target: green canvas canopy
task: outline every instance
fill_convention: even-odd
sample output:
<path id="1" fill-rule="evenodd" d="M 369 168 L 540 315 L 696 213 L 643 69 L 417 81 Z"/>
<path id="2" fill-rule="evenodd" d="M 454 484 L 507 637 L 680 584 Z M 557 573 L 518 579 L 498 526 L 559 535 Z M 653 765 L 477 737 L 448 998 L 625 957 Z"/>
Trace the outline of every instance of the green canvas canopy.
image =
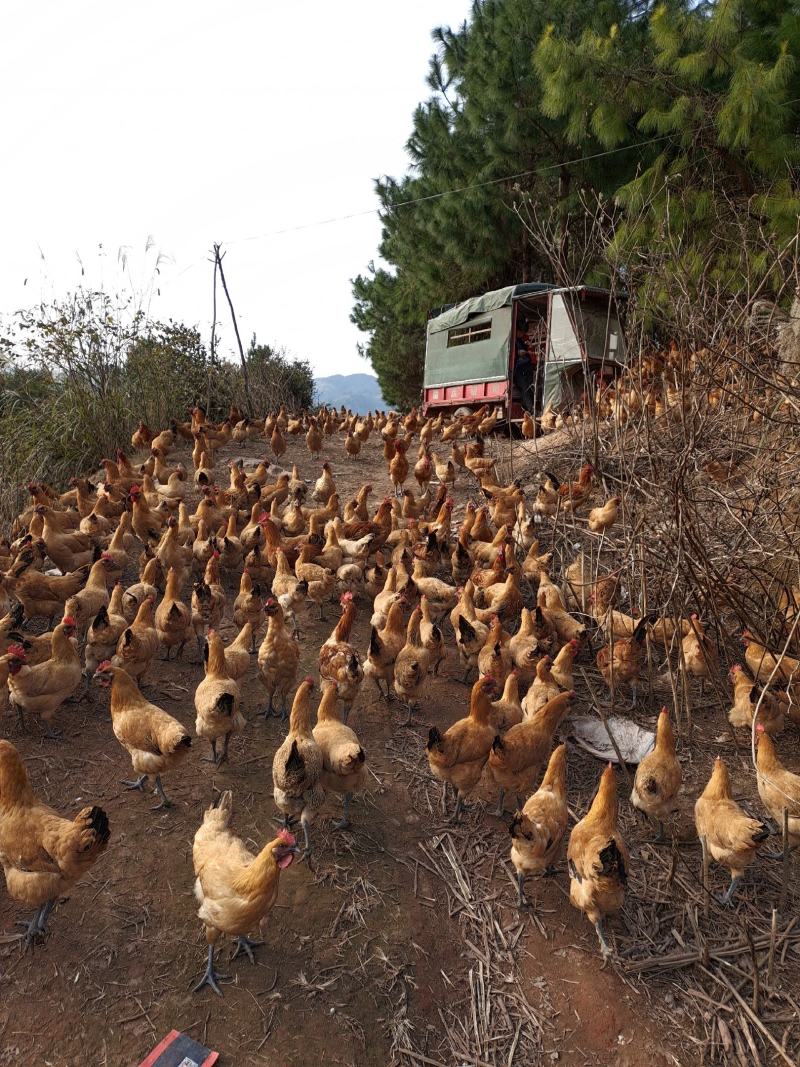
<path id="1" fill-rule="evenodd" d="M 549 330 L 546 346 L 540 358 L 540 410 L 547 406 L 557 409 L 574 402 L 584 387 L 587 371 L 603 365 L 623 365 L 627 362 L 615 305 L 608 291 L 589 287 L 562 288 L 546 283 L 524 283 L 498 289 L 440 309 L 428 320 L 424 384 L 425 390 L 509 380 L 515 302 L 519 303 L 526 314 L 542 309 L 541 294 L 548 294 L 550 303 Z"/>

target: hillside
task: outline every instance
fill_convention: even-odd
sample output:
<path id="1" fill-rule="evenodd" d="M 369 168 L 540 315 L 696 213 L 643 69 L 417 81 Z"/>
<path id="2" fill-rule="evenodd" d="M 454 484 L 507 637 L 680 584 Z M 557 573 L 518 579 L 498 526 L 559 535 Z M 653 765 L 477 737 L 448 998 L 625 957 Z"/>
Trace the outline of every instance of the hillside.
<path id="1" fill-rule="evenodd" d="M 316 399 L 318 403 L 338 407 L 343 405 L 357 413 L 367 413 L 368 411 L 386 407 L 377 378 L 367 373 L 356 373 L 347 375 L 337 374 L 315 379 Z"/>

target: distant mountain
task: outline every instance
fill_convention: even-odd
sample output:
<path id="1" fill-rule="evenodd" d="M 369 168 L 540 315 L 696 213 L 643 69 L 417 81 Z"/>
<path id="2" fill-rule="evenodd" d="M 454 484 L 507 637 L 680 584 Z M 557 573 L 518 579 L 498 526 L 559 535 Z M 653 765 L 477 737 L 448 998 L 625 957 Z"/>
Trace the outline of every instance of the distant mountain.
<path id="1" fill-rule="evenodd" d="M 315 379 L 315 389 L 316 399 L 319 403 L 337 407 L 343 405 L 361 415 L 378 408 L 386 408 L 377 379 L 373 376 L 365 373 L 356 373 L 347 375 L 336 374 Z"/>

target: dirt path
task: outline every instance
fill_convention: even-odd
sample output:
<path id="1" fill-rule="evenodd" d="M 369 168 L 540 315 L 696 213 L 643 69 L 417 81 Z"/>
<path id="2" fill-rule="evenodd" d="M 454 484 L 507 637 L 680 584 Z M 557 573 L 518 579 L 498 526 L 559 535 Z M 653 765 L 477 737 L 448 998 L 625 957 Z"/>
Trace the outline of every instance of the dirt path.
<path id="1" fill-rule="evenodd" d="M 204 946 L 192 896 L 191 840 L 215 789 L 234 790 L 234 828 L 257 847 L 269 836 L 274 820 L 270 761 L 285 732 L 279 721 L 255 716 L 265 702 L 253 667 L 244 687 L 248 728 L 232 745 L 230 765 L 212 771 L 198 742 L 186 767 L 164 783 L 176 806 L 166 813 L 152 813 L 150 798 L 120 789 L 131 765 L 111 733 L 106 695 L 94 689 L 57 715 L 65 736 L 56 743 L 18 733 L 10 717 L 2 730 L 22 751 L 38 794 L 66 815 L 91 800 L 108 811 L 113 835 L 108 852 L 53 916 L 49 940 L 26 957 L 7 945 L 0 952 L 0 1063 L 135 1065 L 173 1026 L 220 1050 L 223 1064 L 255 1064 L 430 1065 L 639 1064 L 692 1063 L 687 1053 L 669 1054 L 676 1041 L 651 1015 L 645 998 L 611 969 L 601 970 L 592 928 L 568 903 L 564 862 L 555 876 L 531 887 L 536 911 L 519 914 L 509 869 L 507 823 L 489 814 L 494 803 L 478 804 L 459 828 L 445 823 L 423 753 L 428 724 L 444 728 L 465 711 L 469 691 L 450 676 L 459 673 L 452 648 L 440 678 L 430 680 L 424 694 L 423 724 L 401 729 L 400 716 L 365 685 L 351 721 L 368 753 L 369 791 L 354 803 L 352 833 L 335 832 L 329 826 L 338 809 L 330 800 L 314 829 L 315 851 L 311 864 L 296 864 L 285 874 L 255 967 L 240 959 L 220 968 L 234 977 L 221 1001 L 208 991 L 190 992 L 203 967 Z M 202 669 L 185 661 L 158 664 L 148 696 L 193 729 L 193 693 Z M 370 479 L 379 497 L 388 481 L 377 441 L 369 442 L 357 463 L 346 462 L 339 438 L 325 448 L 343 495 Z M 300 675 L 316 673 L 318 649 L 336 621 L 333 607 L 326 622 L 305 625 Z M 577 753 L 569 776 L 581 785 L 597 777 L 598 763 Z M 9 934 L 22 913 L 4 893 L 0 898 L 0 932 Z M 286 456 L 310 479 L 317 473 L 300 438 Z M 234 446 L 220 452 L 218 464 L 241 455 L 253 461 L 263 450 Z M 362 608 L 354 640 L 366 650 L 369 610 Z M 459 508 L 467 498 L 466 485 L 455 490 Z M 574 806 L 582 810 L 589 795 L 580 794 Z"/>

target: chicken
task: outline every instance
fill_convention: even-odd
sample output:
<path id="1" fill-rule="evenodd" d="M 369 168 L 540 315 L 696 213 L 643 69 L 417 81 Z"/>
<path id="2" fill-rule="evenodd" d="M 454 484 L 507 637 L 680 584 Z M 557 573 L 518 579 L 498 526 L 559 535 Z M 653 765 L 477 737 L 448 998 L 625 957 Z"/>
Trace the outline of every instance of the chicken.
<path id="1" fill-rule="evenodd" d="M 356 606 L 351 593 L 344 593 L 341 598 L 342 614 L 332 634 L 321 647 L 319 655 L 319 673 L 321 682 L 327 681 L 335 686 L 338 699 L 343 703 L 343 721 L 346 723 L 364 677 L 364 672 L 358 652 L 349 641 L 356 614 Z"/>
<path id="2" fill-rule="evenodd" d="M 510 858 L 516 872 L 518 889 L 518 905 L 521 909 L 530 905 L 523 888 L 526 875 L 544 873 L 549 869 L 559 853 L 568 826 L 568 814 L 566 780 L 566 744 L 561 744 L 551 754 L 547 768 L 539 788 L 514 815 L 510 828 L 511 840 Z"/>
<path id="3" fill-rule="evenodd" d="M 218 626 L 223 617 L 226 599 L 225 592 L 220 580 L 219 567 L 219 553 L 215 551 L 208 561 L 202 581 L 195 583 L 191 601 L 191 626 L 194 631 L 200 657 L 203 653 L 203 639 L 210 628 Z"/>
<path id="4" fill-rule="evenodd" d="M 613 693 L 621 681 L 629 683 L 633 693 L 634 704 L 636 703 L 637 687 L 644 649 L 645 634 L 648 623 L 654 620 L 654 616 L 647 616 L 638 621 L 630 638 L 621 637 L 614 640 L 613 645 L 607 645 L 600 649 L 596 657 L 596 664 L 606 684 Z"/>
<path id="5" fill-rule="evenodd" d="M 700 679 L 701 693 L 706 679 L 714 676 L 718 668 L 718 656 L 715 647 L 705 633 L 704 628 L 697 615 L 693 614 L 691 618 L 691 629 L 682 639 L 682 661 L 683 667 L 688 675 Z"/>
<path id="6" fill-rule="evenodd" d="M 459 596 L 457 589 L 448 583 L 434 577 L 425 577 L 422 560 L 416 559 L 414 564 L 413 575 L 413 582 L 420 594 L 427 597 L 431 611 L 435 618 L 439 619 L 452 609 L 458 600 Z"/>
<path id="7" fill-rule="evenodd" d="M 616 522 L 619 516 L 619 506 L 621 502 L 621 498 L 617 496 L 611 498 L 602 506 L 593 508 L 590 512 L 588 518 L 588 528 L 591 532 L 598 533 L 604 533 L 610 529 Z"/>
<path id="8" fill-rule="evenodd" d="M 161 800 L 152 810 L 156 811 L 173 806 L 163 790 L 161 775 L 176 768 L 186 759 L 191 743 L 191 736 L 179 721 L 143 697 L 136 683 L 124 669 L 106 660 L 97 669 L 93 678 L 101 688 L 111 688 L 110 711 L 114 735 L 130 756 L 134 772 L 139 776 L 133 781 L 122 781 L 126 788 L 144 791 L 150 776 L 154 776 L 155 791 Z"/>
<path id="9" fill-rule="evenodd" d="M 590 493 L 593 481 L 594 471 L 592 463 L 586 463 L 581 467 L 577 481 L 567 483 L 559 485 L 556 478 L 548 472 L 544 472 L 556 486 L 558 495 L 564 507 L 575 509 L 585 500 Z"/>
<path id="10" fill-rule="evenodd" d="M 2 580 L 3 587 L 17 599 L 22 606 L 25 619 L 30 620 L 40 617 L 50 620 L 48 628 L 55 617 L 62 615 L 66 600 L 77 593 L 82 587 L 88 576 L 90 565 L 60 576 L 44 574 L 34 567 L 34 553 L 31 547 L 22 550 Z"/>
<path id="11" fill-rule="evenodd" d="M 720 903 L 727 904 L 731 902 L 736 888 L 745 870 L 756 858 L 759 848 L 769 835 L 769 828 L 763 823 L 748 816 L 732 798 L 728 770 L 723 760 L 717 756 L 711 776 L 704 790 L 695 803 L 695 824 L 700 841 L 705 840 L 710 856 L 718 863 L 727 867 L 732 875 L 727 892 L 720 898 Z"/>
<path id="12" fill-rule="evenodd" d="M 326 503 L 332 494 L 336 492 L 336 486 L 334 481 L 329 463 L 326 462 L 322 464 L 322 473 L 315 483 L 311 498 L 320 503 Z"/>
<path id="13" fill-rule="evenodd" d="M 745 655 L 746 663 L 757 680 L 766 683 L 774 680 L 780 683 L 797 683 L 800 678 L 800 660 L 791 657 L 786 654 L 776 655 L 755 639 L 749 630 L 744 630 L 742 636 L 745 647 Z"/>
<path id="14" fill-rule="evenodd" d="M 274 755 L 272 768 L 275 804 L 284 816 L 285 826 L 289 829 L 292 818 L 299 817 L 304 834 L 305 848 L 303 858 L 307 858 L 311 853 L 309 827 L 324 800 L 324 790 L 321 783 L 323 767 L 322 751 L 312 735 L 310 699 L 314 684 L 313 679 L 308 676 L 299 686 L 295 694 L 289 720 L 289 733 Z"/>
<path id="15" fill-rule="evenodd" d="M 92 675 L 100 662 L 110 658 L 115 653 L 119 639 L 128 624 L 122 612 L 123 586 L 117 582 L 112 592 L 108 607 L 102 607 L 92 621 L 87 632 L 87 638 L 84 654 L 85 672 L 87 676 Z"/>
<path id="16" fill-rule="evenodd" d="M 614 767 L 609 763 L 601 777 L 599 788 L 586 815 L 572 829 L 568 845 L 567 855 L 570 878 L 570 902 L 581 910 L 594 925 L 604 958 L 608 958 L 612 953 L 605 937 L 603 922 L 606 916 L 616 914 L 623 905 L 629 865 L 629 853 L 618 829 L 618 802 Z"/>
<path id="17" fill-rule="evenodd" d="M 155 625 L 159 641 L 166 649 L 165 659 L 169 660 L 171 647 L 177 647 L 176 658 L 181 655 L 192 628 L 192 613 L 189 608 L 180 598 L 180 575 L 172 568 L 168 573 L 165 594 L 155 613 Z"/>
<path id="18" fill-rule="evenodd" d="M 155 626 L 152 599 L 148 597 L 142 602 L 133 623 L 123 631 L 118 641 L 115 655 L 111 658 L 114 664 L 123 668 L 138 684 L 142 683 L 159 646 L 159 637 Z"/>
<path id="19" fill-rule="evenodd" d="M 464 808 L 464 797 L 477 785 L 489 755 L 495 735 L 495 730 L 491 722 L 491 703 L 499 694 L 497 683 L 489 676 L 478 679 L 472 687 L 469 714 L 452 725 L 442 734 L 435 726 L 430 728 L 426 747 L 431 773 L 443 783 L 443 810 L 446 804 L 447 784 L 451 782 L 456 792 L 456 806 L 453 819 L 457 823 Z"/>
<path id="20" fill-rule="evenodd" d="M 133 531 L 144 545 L 157 544 L 160 539 L 163 526 L 168 519 L 168 515 L 150 507 L 140 487 L 134 484 L 130 489 L 129 493 L 132 504 L 132 516 L 131 520 Z"/>
<path id="21" fill-rule="evenodd" d="M 346 453 L 350 459 L 356 459 L 361 450 L 362 443 L 360 439 L 351 433 L 348 433 L 345 439 L 344 445 Z"/>
<path id="22" fill-rule="evenodd" d="M 478 617 L 485 621 L 492 615 L 497 615 L 504 620 L 512 620 L 518 617 L 523 605 L 523 598 L 519 587 L 517 575 L 512 568 L 507 568 L 505 581 L 493 585 L 484 591 L 484 610 L 478 610 Z"/>
<path id="23" fill-rule="evenodd" d="M 123 596 L 123 614 L 128 621 L 132 622 L 142 602 L 147 596 L 151 596 L 155 601 L 158 593 L 158 587 L 162 573 L 160 561 L 156 558 L 151 558 L 144 566 L 140 581 L 128 587 Z M 180 586 L 179 582 L 175 585 L 174 595 L 179 596 Z"/>
<path id="24" fill-rule="evenodd" d="M 225 659 L 228 672 L 231 678 L 238 682 L 248 673 L 250 663 L 251 649 L 253 642 L 253 631 L 250 623 L 245 623 L 237 636 L 225 649 Z"/>
<path id="25" fill-rule="evenodd" d="M 261 942 L 251 940 L 248 935 L 261 925 L 277 899 L 281 871 L 290 866 L 297 851 L 294 836 L 283 829 L 255 855 L 249 851 L 242 840 L 229 830 L 233 800 L 231 791 L 227 790 L 220 795 L 217 803 L 206 810 L 203 821 L 195 836 L 193 846 L 193 861 L 196 878 L 194 892 L 199 905 L 198 916 L 204 927 L 208 950 L 206 971 L 194 989 L 195 993 L 207 984 L 218 996 L 223 997 L 218 982 L 219 977 L 214 968 L 214 949 L 221 933 L 236 937 L 237 941 L 233 959 L 242 951 L 254 963 L 253 951 Z"/>
<path id="26" fill-rule="evenodd" d="M 257 635 L 262 626 L 263 618 L 263 608 L 262 593 L 259 583 L 254 583 L 246 567 L 240 580 L 239 593 L 234 601 L 233 616 L 234 623 L 240 628 L 249 623 L 251 628 L 252 652 L 255 652 Z"/>
<path id="27" fill-rule="evenodd" d="M 431 618 L 429 602 L 424 594 L 420 599 L 421 616 L 420 627 L 420 634 L 422 645 L 430 654 L 430 669 L 434 675 L 438 675 L 439 669 L 446 656 L 446 648 L 443 635 L 439 626 L 435 624 Z"/>
<path id="28" fill-rule="evenodd" d="M 539 647 L 539 639 L 535 631 L 535 623 L 534 616 L 528 608 L 523 608 L 521 612 L 519 628 L 510 639 L 508 647 L 511 655 L 513 665 L 520 675 L 523 684 L 529 685 L 534 675 L 540 652 Z M 549 639 L 544 643 L 544 648 L 549 648 L 551 643 Z"/>
<path id="29" fill-rule="evenodd" d="M 573 638 L 566 643 L 554 658 L 551 667 L 551 673 L 554 680 L 561 689 L 568 690 L 573 689 L 573 663 L 580 647 L 579 639 Z"/>
<path id="30" fill-rule="evenodd" d="M 195 729 L 197 736 L 208 739 L 211 745 L 213 761 L 216 767 L 227 761 L 229 744 L 232 734 L 240 732 L 245 728 L 245 720 L 239 709 L 241 696 L 238 684 L 229 674 L 222 639 L 215 629 L 210 629 L 204 648 L 204 664 L 205 676 L 196 688 L 194 698 L 196 713 Z M 222 752 L 217 754 L 217 740 L 223 738 Z"/>
<path id="31" fill-rule="evenodd" d="M 800 844 L 800 775 L 787 770 L 778 757 L 773 741 L 760 722 L 757 726 L 757 750 L 756 759 L 758 792 L 763 804 L 782 831 L 784 820 L 784 810 L 787 814 L 789 846 L 793 848 Z"/>
<path id="32" fill-rule="evenodd" d="M 109 603 L 108 577 L 113 567 L 113 561 L 104 553 L 91 567 L 86 583 L 81 590 L 69 598 L 65 604 L 65 613 L 71 615 L 76 621 L 76 626 L 79 632 L 83 630 L 102 608 L 107 608 Z"/>
<path id="33" fill-rule="evenodd" d="M 58 524 L 61 520 L 59 513 L 44 505 L 38 505 L 35 509 L 36 514 L 44 518 L 41 537 L 45 544 L 48 556 L 64 576 L 93 561 L 93 546 L 90 536 Z"/>
<path id="34" fill-rule="evenodd" d="M 497 734 L 501 734 L 522 721 L 523 717 L 519 693 L 519 673 L 513 668 L 508 675 L 501 697 L 492 704 L 491 722 Z"/>
<path id="35" fill-rule="evenodd" d="M 399 498 L 402 494 L 403 487 L 409 473 L 409 463 L 406 453 L 408 445 L 404 439 L 398 439 L 395 443 L 395 454 L 389 464 L 389 476 L 395 490 L 395 495 Z"/>
<path id="36" fill-rule="evenodd" d="M 405 628 L 403 624 L 403 612 L 405 601 L 403 597 L 393 603 L 388 610 L 384 627 L 379 631 L 373 626 L 371 630 L 368 654 L 363 666 L 365 676 L 373 679 L 380 693 L 385 696 L 380 683 L 381 678 L 386 684 L 385 698 L 388 702 L 391 698 L 390 686 L 393 680 L 395 661 L 406 640 Z"/>
<path id="37" fill-rule="evenodd" d="M 769 735 L 782 733 L 785 722 L 786 708 L 774 694 L 768 691 L 760 695 L 758 686 L 753 683 L 740 664 L 734 664 L 729 670 L 729 677 L 733 683 L 733 703 L 728 712 L 728 719 L 732 726 L 751 729 L 756 707 L 760 700 L 758 711 L 758 722 Z"/>
<path id="38" fill-rule="evenodd" d="M 509 645 L 509 636 L 503 629 L 501 620 L 495 616 L 488 632 L 485 643 L 478 656 L 478 669 L 479 675 L 491 675 L 499 687 L 504 685 L 505 681 L 513 666 Z"/>
<path id="39" fill-rule="evenodd" d="M 350 826 L 349 811 L 353 793 L 362 790 L 366 774 L 366 754 L 353 730 L 341 721 L 337 708 L 337 688 L 329 682 L 323 685 L 322 698 L 318 708 L 316 725 L 313 729 L 313 737 L 322 754 L 323 767 L 321 781 L 324 788 L 343 796 L 343 818 L 334 824 L 335 829 L 345 829 Z"/>
<path id="40" fill-rule="evenodd" d="M 494 738 L 489 758 L 490 775 L 498 788 L 498 805 L 496 814 L 502 816 L 506 791 L 514 791 L 517 798 L 517 808 L 522 806 L 524 796 L 533 790 L 542 764 L 549 754 L 555 731 L 569 710 L 570 702 L 575 696 L 574 691 L 558 693 L 521 721 L 510 727 L 505 734 Z"/>
<path id="41" fill-rule="evenodd" d="M 469 579 L 460 592 L 460 599 L 450 614 L 450 621 L 454 631 L 460 659 L 466 667 L 464 678 L 465 684 L 471 670 L 478 667 L 478 657 L 486 642 L 489 630 L 488 626 L 477 618 L 474 602 L 474 585 Z"/>
<path id="42" fill-rule="evenodd" d="M 318 548 L 312 544 L 307 544 L 302 549 L 295 565 L 295 575 L 298 581 L 306 581 L 308 585 L 307 598 L 319 606 L 319 620 L 324 620 L 323 603 L 330 598 L 335 588 L 336 577 L 334 571 L 312 562 Z"/>
<path id="43" fill-rule="evenodd" d="M 92 868 L 106 848 L 110 835 L 109 820 L 104 810 L 96 806 L 86 806 L 70 821 L 36 799 L 24 764 L 16 748 L 6 740 L 0 740 L 0 862 L 3 868 L 8 895 L 36 910 L 23 935 L 27 947 L 45 934 L 47 921 L 57 902 Z"/>
<path id="44" fill-rule="evenodd" d="M 676 808 L 682 779 L 682 771 L 676 756 L 674 735 L 667 708 L 662 708 L 658 720 L 655 747 L 642 759 L 637 768 L 631 798 L 632 805 L 657 823 L 659 841 L 664 839 L 664 822 Z"/>
<path id="45" fill-rule="evenodd" d="M 8 684 L 11 706 L 16 709 L 20 724 L 24 728 L 24 712 L 28 711 L 39 715 L 44 724 L 46 736 L 53 737 L 56 733 L 49 725 L 57 709 L 76 692 L 81 680 L 82 670 L 76 643 L 71 640 L 76 628 L 74 619 L 66 615 L 53 631 L 50 658 L 33 666 L 28 665 L 25 650 L 21 645 L 11 645 L 8 650 Z"/>
<path id="46" fill-rule="evenodd" d="M 431 653 L 423 646 L 421 638 L 421 608 L 415 607 L 407 623 L 405 643 L 397 655 L 394 665 L 394 691 L 400 701 L 406 705 L 408 713 L 406 725 L 411 723 L 414 709 L 412 703 L 413 698 L 419 690 L 428 672 Z"/>
<path id="47" fill-rule="evenodd" d="M 155 549 L 155 555 L 161 563 L 163 572 L 167 573 L 172 566 L 177 571 L 180 577 L 180 585 L 182 586 L 186 576 L 189 572 L 193 556 L 192 549 L 182 543 L 177 519 L 173 516 L 169 520 L 159 543 Z"/>
<path id="48" fill-rule="evenodd" d="M 274 597 L 269 597 L 264 606 L 267 617 L 267 631 L 258 652 L 259 677 L 268 694 L 268 706 L 263 714 L 267 717 L 273 714 L 275 698 L 280 698 L 281 718 L 286 720 L 288 695 L 296 676 L 300 655 L 299 643 L 286 627 L 282 608 Z"/>

